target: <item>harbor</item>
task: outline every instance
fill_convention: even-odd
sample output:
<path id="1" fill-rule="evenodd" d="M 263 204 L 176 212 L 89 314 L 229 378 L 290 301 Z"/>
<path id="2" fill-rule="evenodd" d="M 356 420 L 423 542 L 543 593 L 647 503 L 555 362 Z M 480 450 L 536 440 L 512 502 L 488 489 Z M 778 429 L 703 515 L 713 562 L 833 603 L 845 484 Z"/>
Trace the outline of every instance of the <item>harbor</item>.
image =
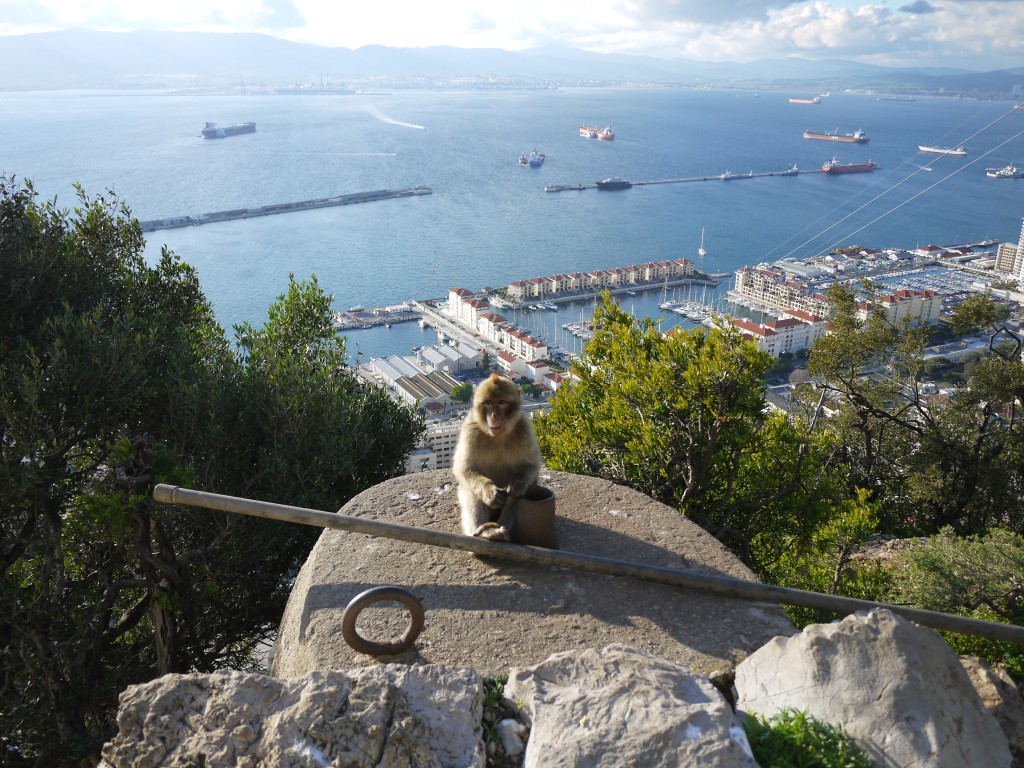
<path id="1" fill-rule="evenodd" d="M 228 210 L 196 215 L 186 215 L 139 222 L 143 232 L 191 226 L 286 213 L 329 207 L 431 194 L 432 189 L 422 186 L 417 186 L 412 188 L 395 190 L 387 189 L 293 202 Z"/>

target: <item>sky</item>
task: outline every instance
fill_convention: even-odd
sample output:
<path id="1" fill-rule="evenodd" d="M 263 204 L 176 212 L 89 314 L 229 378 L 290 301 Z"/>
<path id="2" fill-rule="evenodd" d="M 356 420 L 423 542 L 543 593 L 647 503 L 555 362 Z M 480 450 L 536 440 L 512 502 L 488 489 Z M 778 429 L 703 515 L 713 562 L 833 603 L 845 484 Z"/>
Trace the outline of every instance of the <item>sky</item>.
<path id="1" fill-rule="evenodd" d="M 618 53 L 698 60 L 744 62 L 767 58 L 847 59 L 888 66 L 956 67 L 978 70 L 1024 67 L 1024 0 L 902 0 L 875 2 L 856 0 L 523 0 L 445 0 L 433 3 L 413 0 L 0 0 L 0 35 L 21 34 L 71 28 L 125 31 L 138 29 L 223 32 L 257 32 L 301 43 L 356 49 L 370 44 L 397 47 L 449 46 L 514 50 L 558 44 L 601 53 Z"/>

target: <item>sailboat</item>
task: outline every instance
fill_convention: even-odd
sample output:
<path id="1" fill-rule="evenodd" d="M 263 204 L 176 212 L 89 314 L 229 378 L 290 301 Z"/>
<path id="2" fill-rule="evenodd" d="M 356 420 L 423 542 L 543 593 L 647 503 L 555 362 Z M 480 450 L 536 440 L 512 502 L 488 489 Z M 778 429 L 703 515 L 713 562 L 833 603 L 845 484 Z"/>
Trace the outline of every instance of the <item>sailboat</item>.
<path id="1" fill-rule="evenodd" d="M 698 255 L 702 257 L 706 256 L 706 252 L 704 248 L 704 229 L 702 226 L 700 245 L 698 249 Z"/>

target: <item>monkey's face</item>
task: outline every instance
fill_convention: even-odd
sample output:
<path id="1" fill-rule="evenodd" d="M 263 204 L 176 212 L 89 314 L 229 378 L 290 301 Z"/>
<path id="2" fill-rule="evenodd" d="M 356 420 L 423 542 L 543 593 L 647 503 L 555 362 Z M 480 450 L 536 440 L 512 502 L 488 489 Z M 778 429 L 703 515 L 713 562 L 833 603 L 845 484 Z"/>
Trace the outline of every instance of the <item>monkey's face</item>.
<path id="1" fill-rule="evenodd" d="M 499 438 L 510 427 L 510 418 L 517 409 L 516 404 L 506 399 L 486 399 L 479 404 L 478 409 L 481 424 L 486 426 L 488 432 L 492 438 Z"/>

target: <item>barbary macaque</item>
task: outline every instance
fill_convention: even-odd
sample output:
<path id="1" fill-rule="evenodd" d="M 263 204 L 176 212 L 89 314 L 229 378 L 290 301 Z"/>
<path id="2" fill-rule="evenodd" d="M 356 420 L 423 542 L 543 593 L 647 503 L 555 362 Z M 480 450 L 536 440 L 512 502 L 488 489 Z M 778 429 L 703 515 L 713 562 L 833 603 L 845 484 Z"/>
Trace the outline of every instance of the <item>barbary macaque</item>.
<path id="1" fill-rule="evenodd" d="M 454 473 L 457 480 L 463 533 L 495 541 L 511 541 L 515 526 L 518 503 L 530 485 L 537 481 L 542 461 L 540 450 L 530 420 L 521 412 L 521 397 L 518 385 L 495 372 L 476 388 L 472 408 L 462 425 L 454 458 Z"/>

